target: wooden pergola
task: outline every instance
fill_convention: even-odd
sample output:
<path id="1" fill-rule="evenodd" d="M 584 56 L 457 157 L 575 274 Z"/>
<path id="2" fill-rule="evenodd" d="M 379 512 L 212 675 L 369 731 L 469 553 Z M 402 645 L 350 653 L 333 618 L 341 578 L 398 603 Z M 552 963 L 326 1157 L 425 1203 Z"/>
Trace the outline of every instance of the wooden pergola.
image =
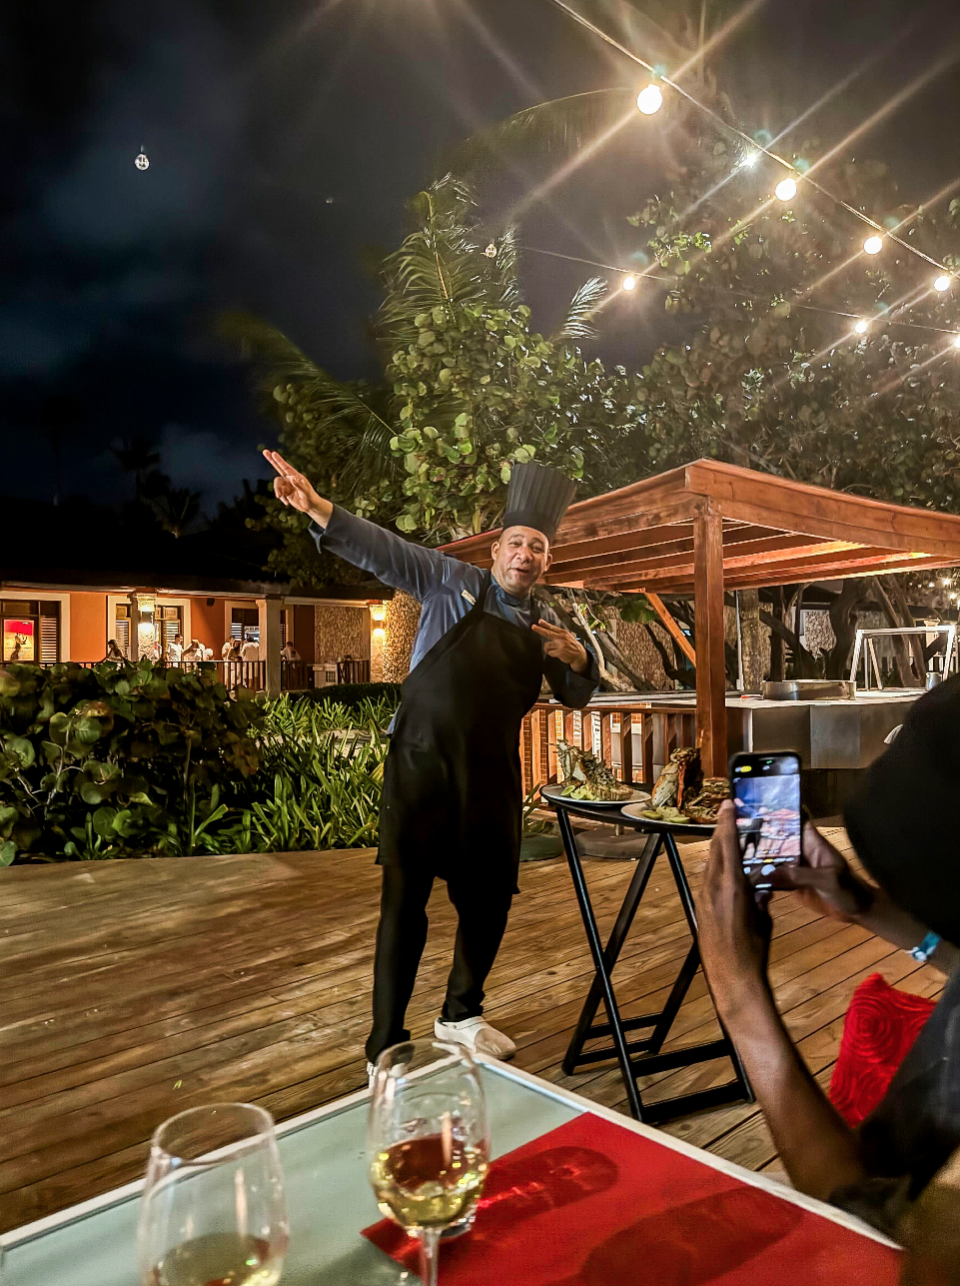
<path id="1" fill-rule="evenodd" d="M 725 591 L 960 565 L 960 516 L 883 503 L 709 460 L 698 461 L 570 506 L 552 546 L 553 563 L 546 578 L 547 584 L 647 593 L 656 606 L 660 594 L 693 594 L 695 605 L 697 723 L 705 773 L 726 776 L 726 728 L 723 601 Z M 499 532 L 490 531 L 447 545 L 445 551 L 482 568 L 491 564 L 490 546 Z"/>

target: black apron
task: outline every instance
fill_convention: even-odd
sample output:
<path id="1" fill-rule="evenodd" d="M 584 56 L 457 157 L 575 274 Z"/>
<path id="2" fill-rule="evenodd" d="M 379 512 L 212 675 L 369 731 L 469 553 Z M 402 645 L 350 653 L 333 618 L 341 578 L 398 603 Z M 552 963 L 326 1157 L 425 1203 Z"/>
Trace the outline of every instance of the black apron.
<path id="1" fill-rule="evenodd" d="M 509 882 L 511 892 L 516 889 L 521 834 L 522 788 L 519 747 L 522 720 L 539 697 L 543 671 L 542 644 L 536 633 L 483 610 L 492 579 L 488 572 L 476 604 L 430 650 L 404 682 L 401 702 L 385 766 L 378 862 L 440 877 L 477 878 L 489 888 L 493 881 Z"/>

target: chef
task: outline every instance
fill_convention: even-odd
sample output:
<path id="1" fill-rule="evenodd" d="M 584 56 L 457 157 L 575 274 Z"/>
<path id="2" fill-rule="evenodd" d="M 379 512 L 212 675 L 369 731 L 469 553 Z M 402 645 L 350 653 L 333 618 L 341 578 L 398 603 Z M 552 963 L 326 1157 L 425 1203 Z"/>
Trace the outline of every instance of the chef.
<path id="1" fill-rule="evenodd" d="M 519 752 L 521 721 L 539 697 L 544 676 L 562 704 L 582 709 L 597 687 L 597 662 L 586 646 L 537 601 L 532 591 L 551 564 L 550 544 L 576 486 L 559 472 L 535 463 L 513 466 L 501 536 L 492 544 L 492 567 L 488 572 L 408 541 L 321 498 L 306 478 L 274 451 L 263 452 L 276 471 L 275 493 L 283 503 L 309 515 L 317 545 L 420 600 L 420 622 L 385 765 L 378 860 L 384 871 L 374 971 L 373 1026 L 365 1051 L 370 1065 L 388 1046 L 410 1038 L 403 1022 L 427 936 L 426 907 L 435 877 L 443 878 L 459 918 L 454 957 L 442 1013 L 434 1025 L 437 1037 L 496 1057 L 510 1058 L 516 1045 L 483 1019 L 484 984 L 499 949 L 516 885 L 521 834 L 522 791 Z"/>

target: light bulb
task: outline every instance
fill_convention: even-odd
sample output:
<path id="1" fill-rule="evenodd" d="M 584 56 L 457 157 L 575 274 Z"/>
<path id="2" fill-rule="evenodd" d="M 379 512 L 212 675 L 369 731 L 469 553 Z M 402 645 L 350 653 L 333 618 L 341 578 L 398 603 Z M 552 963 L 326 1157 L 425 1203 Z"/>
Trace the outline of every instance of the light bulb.
<path id="1" fill-rule="evenodd" d="M 623 278 L 622 285 L 622 289 L 629 291 L 633 290 L 636 285 L 636 279 L 633 275 L 628 275 Z"/>
<path id="2" fill-rule="evenodd" d="M 943 292 L 950 288 L 950 278 L 947 274 L 942 274 L 937 276 L 934 282 L 934 288 L 939 292 Z"/>
<path id="3" fill-rule="evenodd" d="M 759 158 L 760 153 L 757 151 L 750 151 L 744 155 L 741 164 L 746 167 L 751 168 L 755 166 Z"/>
<path id="4" fill-rule="evenodd" d="M 797 186 L 795 181 L 791 178 L 782 179 L 777 185 L 775 189 L 775 193 L 778 199 L 785 202 L 793 199 L 797 191 Z"/>
<path id="5" fill-rule="evenodd" d="M 149 168 L 150 161 L 142 148 L 140 152 L 136 157 L 134 163 L 137 169 L 143 171 Z"/>
<path id="6" fill-rule="evenodd" d="M 945 588 L 951 584 L 951 577 L 944 577 L 940 579 L 942 584 Z"/>
<path id="7" fill-rule="evenodd" d="M 883 244 L 881 237 L 874 235 L 866 239 L 863 246 L 864 251 L 869 255 L 876 255 L 881 251 Z"/>
<path id="8" fill-rule="evenodd" d="M 655 114 L 662 107 L 663 98 L 662 93 L 658 86 L 650 84 L 639 93 L 637 99 L 637 107 L 642 114 L 649 115 Z"/>
<path id="9" fill-rule="evenodd" d="M 865 334 L 868 328 L 867 320 L 861 319 L 856 322 L 854 329 L 857 334 Z"/>
<path id="10" fill-rule="evenodd" d="M 953 341 L 954 345 L 958 349 L 960 349 L 960 335 L 957 335 Z"/>

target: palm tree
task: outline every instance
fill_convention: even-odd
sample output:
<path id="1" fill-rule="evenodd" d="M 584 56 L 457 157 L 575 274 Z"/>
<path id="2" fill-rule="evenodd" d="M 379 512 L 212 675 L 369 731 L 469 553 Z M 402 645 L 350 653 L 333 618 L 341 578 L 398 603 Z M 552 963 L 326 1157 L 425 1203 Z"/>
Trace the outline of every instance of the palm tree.
<path id="1" fill-rule="evenodd" d="M 188 490 L 171 488 L 167 479 L 168 485 L 156 495 L 151 496 L 147 502 L 155 515 L 162 528 L 176 538 L 184 536 L 200 514 L 201 493 Z"/>
<path id="2" fill-rule="evenodd" d="M 137 435 L 129 439 L 111 446 L 111 451 L 123 470 L 134 474 L 135 485 L 135 500 L 140 501 L 143 497 L 143 483 L 146 476 L 159 465 L 161 457 L 151 439 Z"/>

